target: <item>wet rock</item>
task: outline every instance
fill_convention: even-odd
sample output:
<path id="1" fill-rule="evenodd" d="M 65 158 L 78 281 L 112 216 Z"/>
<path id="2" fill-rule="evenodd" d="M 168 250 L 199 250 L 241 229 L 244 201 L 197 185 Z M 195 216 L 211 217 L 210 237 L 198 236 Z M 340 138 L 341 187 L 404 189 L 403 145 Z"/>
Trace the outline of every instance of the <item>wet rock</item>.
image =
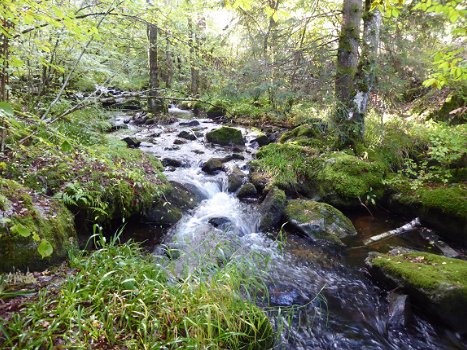
<path id="1" fill-rule="evenodd" d="M 258 194 L 256 188 L 252 183 L 248 182 L 243 185 L 242 185 L 237 194 L 237 197 L 241 199 L 251 198 L 255 198 L 257 195 Z"/>
<path id="2" fill-rule="evenodd" d="M 202 170 L 207 173 L 209 174 L 213 174 L 219 171 L 224 170 L 224 166 L 221 158 L 211 158 L 202 166 Z"/>
<path id="3" fill-rule="evenodd" d="M 232 226 L 232 224 L 231 220 L 225 217 L 217 217 L 209 220 L 209 223 L 216 228 L 223 230 L 225 230 Z"/>
<path id="4" fill-rule="evenodd" d="M 173 151 L 180 150 L 180 147 L 178 146 L 172 146 L 170 147 L 165 147 L 164 150 Z"/>
<path id="5" fill-rule="evenodd" d="M 198 154 L 204 154 L 205 152 L 201 150 L 192 150 L 193 153 Z"/>
<path id="6" fill-rule="evenodd" d="M 174 140 L 173 144 L 178 145 L 186 144 L 188 142 L 180 139 L 175 139 L 177 140 Z"/>
<path id="7" fill-rule="evenodd" d="M 467 324 L 465 320 L 465 310 L 467 310 L 467 261 L 449 258 L 429 253 L 421 252 L 400 248 L 396 248 L 386 254 L 370 253 L 366 261 L 371 273 L 375 278 L 384 283 L 390 288 L 398 287 L 410 296 L 412 302 L 420 307 L 423 311 L 436 317 L 456 331 L 467 335 Z"/>
<path id="8" fill-rule="evenodd" d="M 270 305 L 275 306 L 283 306 L 302 305 L 306 303 L 307 301 L 296 288 L 279 284 L 269 287 L 269 291 Z"/>
<path id="9" fill-rule="evenodd" d="M 176 167 L 181 167 L 183 166 L 183 162 L 181 160 L 170 158 L 163 158 L 162 161 L 162 165 L 163 163 L 164 167 L 173 167 L 178 168 Z"/>
<path id="10" fill-rule="evenodd" d="M 180 126 L 184 126 L 193 127 L 201 125 L 199 124 L 201 123 L 197 120 L 190 120 L 192 121 L 184 122 L 180 122 L 179 124 Z"/>
<path id="11" fill-rule="evenodd" d="M 255 142 L 261 147 L 266 145 L 270 143 L 271 142 L 268 136 L 264 134 L 262 134 L 251 141 L 251 143 L 255 143 Z"/>
<path id="12" fill-rule="evenodd" d="M 246 177 L 246 174 L 241 171 L 237 166 L 234 166 L 228 176 L 228 191 L 230 192 L 234 192 L 238 190 L 242 185 L 243 184 Z"/>
<path id="13" fill-rule="evenodd" d="M 139 100 L 133 99 L 126 100 L 124 99 L 117 99 L 115 104 L 108 106 L 116 109 L 127 110 L 141 110 L 141 103 Z"/>
<path id="14" fill-rule="evenodd" d="M 153 138 L 157 138 L 161 136 L 161 132 L 156 132 L 154 133 L 150 133 L 152 134 L 148 135 L 148 137 Z"/>
<path id="15" fill-rule="evenodd" d="M 344 244 L 340 239 L 357 234 L 356 230 L 352 223 L 342 212 L 328 204 L 309 200 L 298 200 L 290 200 L 287 204 L 285 210 L 285 216 L 287 221 L 301 233 L 315 241 L 324 241 L 328 243 L 344 246 Z"/>
<path id="16" fill-rule="evenodd" d="M 183 212 L 195 208 L 199 201 L 198 197 L 185 186 L 176 182 L 171 182 L 171 187 L 165 194 L 164 198 L 158 197 L 150 209 L 145 212 L 143 217 L 147 222 L 152 223 L 166 227 L 173 225 L 181 219 Z"/>
<path id="17" fill-rule="evenodd" d="M 224 116 L 226 112 L 226 110 L 223 106 L 215 105 L 211 105 L 206 111 L 207 116 L 210 118 L 218 118 Z"/>
<path id="18" fill-rule="evenodd" d="M 270 181 L 268 175 L 265 173 L 252 168 L 250 173 L 249 176 L 249 181 L 254 184 L 257 189 L 260 193 L 265 189 L 269 182 Z"/>
<path id="19" fill-rule="evenodd" d="M 244 160 L 245 158 L 244 156 L 238 153 L 234 153 L 231 155 L 227 156 L 223 158 L 223 162 L 225 163 L 234 160 Z"/>
<path id="20" fill-rule="evenodd" d="M 388 321 L 389 325 L 396 328 L 406 327 L 409 325 L 412 315 L 408 295 L 404 295 L 392 292 L 391 292 L 389 296 Z"/>
<path id="21" fill-rule="evenodd" d="M 261 215 L 260 225 L 259 227 L 260 231 L 265 232 L 275 227 L 280 223 L 283 216 L 286 204 L 286 197 L 285 192 L 281 190 L 274 186 L 268 193 L 259 208 Z"/>
<path id="22" fill-rule="evenodd" d="M 144 112 L 137 112 L 133 118 L 133 120 L 134 124 L 139 125 L 143 125 L 146 121 L 148 118 L 147 114 Z"/>
<path id="23" fill-rule="evenodd" d="M 193 141 L 197 139 L 196 137 L 193 133 L 186 131 L 181 131 L 177 136 L 177 137 L 182 138 Z"/>
<path id="24" fill-rule="evenodd" d="M 130 137 L 125 137 L 122 141 L 126 142 L 128 147 L 131 148 L 138 148 L 140 145 L 141 143 L 142 142 L 134 138 Z"/>
<path id="25" fill-rule="evenodd" d="M 221 127 L 221 128 L 208 132 L 206 136 L 207 141 L 216 144 L 224 146 L 231 145 L 244 145 L 244 140 L 241 131 L 237 129 L 230 127 Z"/>

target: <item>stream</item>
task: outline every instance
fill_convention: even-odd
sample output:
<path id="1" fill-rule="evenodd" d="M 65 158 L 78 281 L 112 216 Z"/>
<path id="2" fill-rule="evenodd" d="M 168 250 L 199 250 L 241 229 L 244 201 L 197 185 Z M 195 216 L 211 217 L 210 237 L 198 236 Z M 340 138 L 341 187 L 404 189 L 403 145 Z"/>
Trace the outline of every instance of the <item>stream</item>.
<path id="1" fill-rule="evenodd" d="M 390 321 L 386 292 L 378 287 L 370 278 L 364 264 L 368 249 L 362 247 L 362 241 L 369 236 L 397 227 L 401 222 L 397 218 L 385 216 L 373 218 L 366 213 L 354 213 L 350 216 L 360 235 L 346 242 L 349 247 L 341 253 L 328 250 L 292 233 L 286 235 L 286 240 L 275 240 L 278 232 L 268 233 L 258 232 L 260 215 L 255 202 L 241 202 L 234 194 L 227 191 L 227 172 L 221 172 L 215 175 L 208 175 L 201 170 L 202 164 L 212 157 L 222 158 L 239 152 L 245 159 L 235 159 L 224 164 L 228 169 L 236 165 L 247 174 L 249 162 L 259 146 L 251 141 L 256 137 L 253 131 L 239 127 L 246 139 L 246 147 L 237 149 L 211 145 L 205 141 L 205 133 L 220 126 L 211 120 L 197 119 L 193 126 L 183 125 L 188 121 L 193 121 L 191 112 L 172 107 L 168 112 L 180 119 L 175 123 L 164 126 L 136 126 L 130 123 L 129 129 L 118 131 L 117 135 L 130 136 L 142 140 L 140 149 L 161 159 L 168 158 L 178 160 L 183 165 L 178 167 L 166 167 L 165 174 L 169 180 L 181 183 L 202 198 L 198 206 L 184 215 L 182 219 L 159 239 L 160 229 L 143 226 L 128 226 L 127 231 L 138 240 L 149 236 L 155 255 L 164 255 L 168 247 L 184 253 L 175 258 L 180 272 L 208 265 L 211 259 L 243 259 L 250 262 L 254 268 L 262 270 L 261 275 L 269 290 L 269 305 L 274 306 L 268 313 L 272 323 L 281 334 L 276 349 L 465 349 L 467 345 L 459 340 L 456 335 L 436 323 L 430 322 L 414 313 L 408 326 L 402 326 Z M 176 137 L 182 130 L 194 135 L 196 139 L 189 141 Z M 385 245 L 408 245 L 401 237 L 386 241 Z M 295 311 L 289 320 L 287 313 L 278 313 L 278 307 L 289 309 L 293 304 Z M 229 224 L 215 228 L 209 221 L 220 218 Z M 121 123 L 129 115 L 119 115 L 116 122 Z M 419 242 L 415 248 L 426 248 L 424 242 Z M 269 267 L 263 270 L 266 259 Z M 385 250 L 386 246 L 379 246 L 379 250 Z"/>

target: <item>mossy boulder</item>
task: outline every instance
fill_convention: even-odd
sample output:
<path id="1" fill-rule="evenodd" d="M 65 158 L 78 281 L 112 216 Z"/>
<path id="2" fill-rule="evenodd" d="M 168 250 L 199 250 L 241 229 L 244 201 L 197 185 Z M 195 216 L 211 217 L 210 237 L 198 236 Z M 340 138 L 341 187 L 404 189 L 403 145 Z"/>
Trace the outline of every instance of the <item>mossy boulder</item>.
<path id="1" fill-rule="evenodd" d="M 69 250 L 76 246 L 77 240 L 73 216 L 64 205 L 55 199 L 47 197 L 25 187 L 15 181 L 0 178 L 0 272 L 7 272 L 15 270 L 41 270 L 65 258 Z M 42 258 L 40 252 L 45 247 L 53 249 L 49 256 Z"/>
<path id="2" fill-rule="evenodd" d="M 244 140 L 241 131 L 235 128 L 229 127 L 221 127 L 221 128 L 207 132 L 206 137 L 207 141 L 216 144 L 224 146 L 231 145 L 244 145 Z"/>
<path id="3" fill-rule="evenodd" d="M 157 197 L 154 200 L 152 207 L 146 210 L 145 211 L 143 216 L 145 221 L 165 227 L 169 227 L 177 223 L 181 218 L 184 212 L 194 208 L 199 204 L 201 198 L 191 191 L 187 187 L 182 184 L 172 181 L 163 198 Z"/>
<path id="4" fill-rule="evenodd" d="M 253 183 L 248 182 L 244 184 L 243 184 L 238 191 L 237 196 L 239 199 L 254 198 L 258 195 L 256 187 L 252 184 Z"/>
<path id="5" fill-rule="evenodd" d="M 226 114 L 226 110 L 225 106 L 217 104 L 213 105 L 211 105 L 206 109 L 206 113 L 209 118 L 217 118 L 225 115 Z"/>
<path id="6" fill-rule="evenodd" d="M 326 123 L 319 119 L 314 121 L 307 124 L 304 124 L 282 134 L 278 141 L 280 143 L 294 143 L 303 146 L 308 146 L 318 148 L 324 148 L 333 144 L 332 138 L 329 137 L 326 132 L 328 128 Z"/>
<path id="7" fill-rule="evenodd" d="M 341 207 L 358 206 L 360 202 L 371 196 L 375 200 L 379 200 L 384 194 L 383 180 L 386 170 L 386 165 L 381 162 L 368 161 L 344 152 L 332 152 L 324 154 L 319 158 L 320 168 L 316 173 L 312 180 L 313 184 L 322 200 L 336 206 Z"/>
<path id="8" fill-rule="evenodd" d="M 387 283 L 391 288 L 395 286 L 401 287 L 410 295 L 412 299 L 422 310 L 436 316 L 445 323 L 454 329 L 463 333 L 467 333 L 467 324 L 465 320 L 465 313 L 467 309 L 467 261 L 449 258 L 428 253 L 409 251 L 402 249 L 395 249 L 387 254 L 372 253 L 368 258 L 367 262 L 373 274 Z"/>
<path id="9" fill-rule="evenodd" d="M 260 231 L 264 232 L 269 230 L 275 227 L 280 223 L 285 209 L 286 203 L 286 196 L 285 192 L 281 190 L 274 186 L 267 194 L 260 206 L 259 210 L 261 214 L 261 218 L 259 227 Z"/>
<path id="10" fill-rule="evenodd" d="M 340 239 L 357 234 L 356 230 L 352 223 L 342 212 L 328 204 L 309 200 L 298 200 L 290 200 L 285 207 L 285 216 L 287 221 L 301 233 L 315 241 L 321 241 L 342 246 L 345 244 Z"/>
<path id="11" fill-rule="evenodd" d="M 224 170 L 224 166 L 223 161 L 221 158 L 211 158 L 202 166 L 202 170 L 208 174 L 214 174 L 219 171 Z"/>
<path id="12" fill-rule="evenodd" d="M 467 188 L 461 184 L 451 184 L 453 185 L 435 186 L 430 186 L 426 185 L 416 190 L 413 190 L 406 186 L 399 186 L 396 193 L 391 196 L 390 203 L 392 209 L 408 212 L 415 216 L 419 216 L 423 224 L 435 228 L 445 239 L 467 246 Z"/>

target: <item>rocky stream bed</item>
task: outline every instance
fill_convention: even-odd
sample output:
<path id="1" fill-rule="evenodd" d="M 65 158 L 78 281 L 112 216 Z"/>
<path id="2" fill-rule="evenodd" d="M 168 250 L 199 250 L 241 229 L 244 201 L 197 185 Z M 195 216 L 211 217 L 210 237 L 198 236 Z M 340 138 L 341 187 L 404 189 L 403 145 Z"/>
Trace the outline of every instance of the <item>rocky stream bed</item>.
<path id="1" fill-rule="evenodd" d="M 399 288 L 391 290 L 382 288 L 370 275 L 365 260 L 371 250 L 386 252 L 392 247 L 403 247 L 425 251 L 433 248 L 415 232 L 393 237 L 368 248 L 362 242 L 370 236 L 401 226 L 405 219 L 383 212 L 367 213 L 364 209 L 346 213 L 350 220 L 334 207 L 310 200 L 296 199 L 287 201 L 283 191 L 274 188 L 266 195 L 249 181 L 249 163 L 262 142 L 258 137 L 257 131 L 236 127 L 234 138 L 224 142 L 211 132 L 222 127 L 211 119 L 195 119 L 191 112 L 172 107 L 169 111 L 178 118 L 175 122 L 162 126 L 137 126 L 128 122 L 128 116 L 123 114 L 116 117 L 116 136 L 128 138 L 128 144 L 154 155 L 161 160 L 167 177 L 176 189 L 164 205 L 164 210 L 156 209 L 147 213 L 145 223 L 131 224 L 127 227 L 126 236 L 146 241 L 155 254 L 183 252 L 177 259 L 180 270 L 193 269 L 217 259 L 246 259 L 254 268 L 263 269 L 263 259 L 254 259 L 256 255 L 267 259 L 268 267 L 264 272 L 264 280 L 269 290 L 269 297 L 262 302 L 274 307 L 267 309 L 272 322 L 282 334 L 279 348 L 294 349 L 464 349 L 467 345 L 460 335 L 425 311 Z M 293 318 L 280 314 L 275 306 L 293 309 Z M 164 223 L 168 229 L 162 229 L 151 222 Z M 278 227 L 285 222 L 289 223 L 280 232 Z"/>

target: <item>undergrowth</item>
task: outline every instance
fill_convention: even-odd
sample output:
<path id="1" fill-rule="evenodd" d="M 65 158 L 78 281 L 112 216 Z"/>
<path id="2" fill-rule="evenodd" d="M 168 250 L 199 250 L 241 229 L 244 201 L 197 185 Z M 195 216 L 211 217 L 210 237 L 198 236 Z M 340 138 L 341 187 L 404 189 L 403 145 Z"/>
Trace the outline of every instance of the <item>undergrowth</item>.
<path id="1" fill-rule="evenodd" d="M 36 299 L 6 322 L 0 323 L 0 343 L 4 348 L 21 349 L 54 348 L 141 349 L 205 348 L 216 349 L 266 349 L 273 346 L 274 339 L 272 326 L 263 311 L 243 297 L 250 288 L 248 281 L 242 278 L 241 265 L 238 261 L 223 264 L 211 269 L 175 277 L 171 272 L 170 262 L 144 253 L 139 245 L 132 243 L 118 245 L 113 240 L 109 245 L 100 237 L 101 248 L 87 256 L 80 253 L 71 258 L 70 265 L 77 273 L 68 277 L 58 292 L 42 289 Z"/>

